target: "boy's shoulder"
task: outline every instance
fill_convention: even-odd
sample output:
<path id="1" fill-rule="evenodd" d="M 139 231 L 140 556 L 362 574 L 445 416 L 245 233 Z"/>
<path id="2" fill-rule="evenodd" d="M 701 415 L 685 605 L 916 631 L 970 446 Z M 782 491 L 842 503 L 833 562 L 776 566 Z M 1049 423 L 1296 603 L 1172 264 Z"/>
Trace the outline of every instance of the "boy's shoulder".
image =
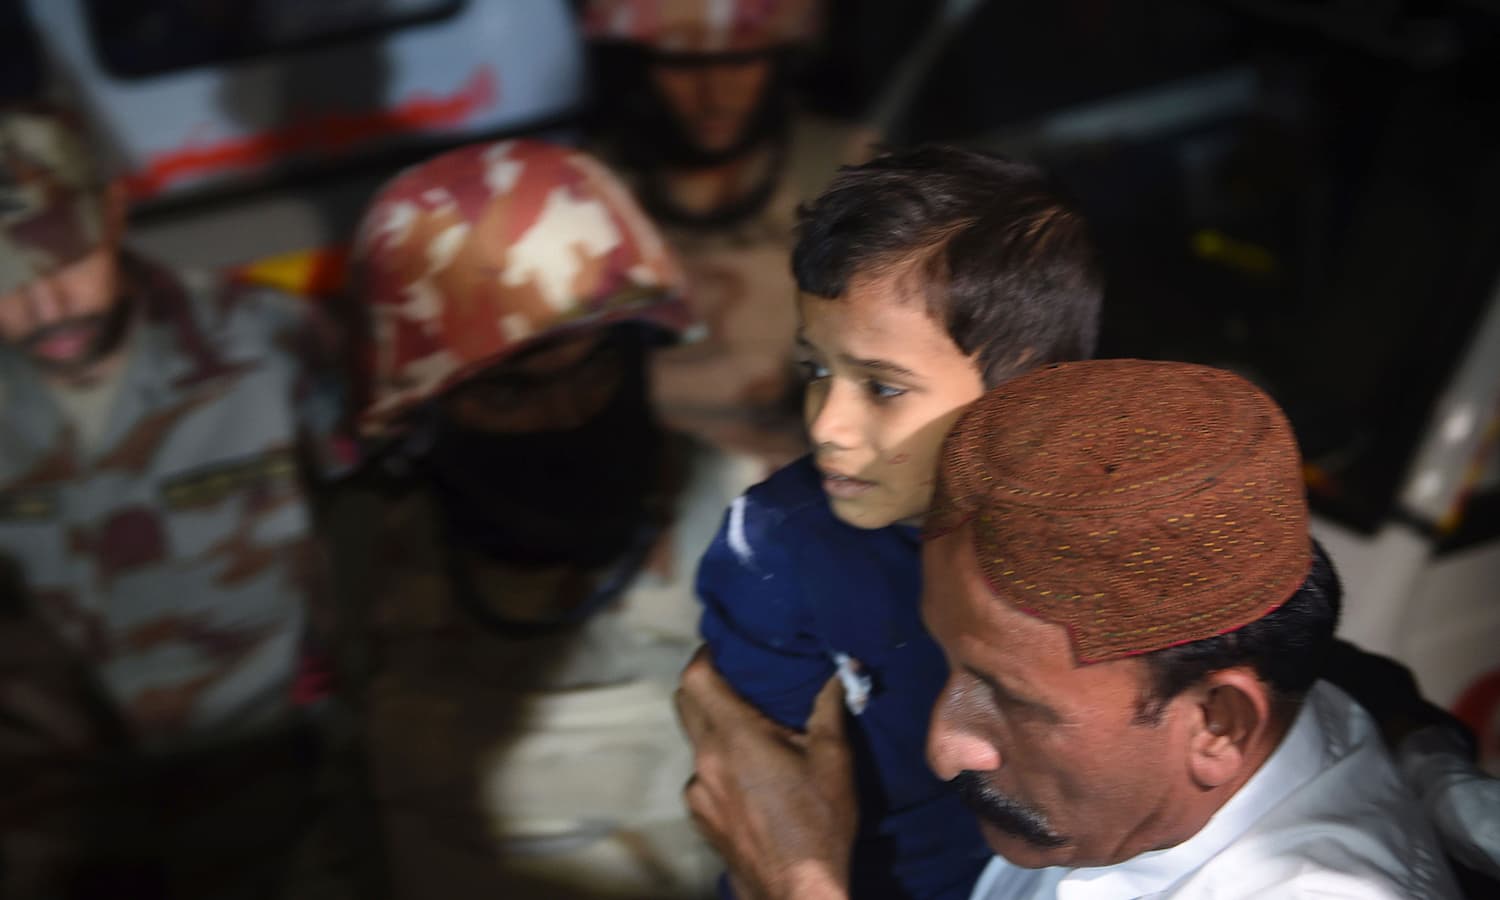
<path id="1" fill-rule="evenodd" d="M 860 529 L 837 518 L 822 488 L 822 476 L 808 455 L 782 468 L 735 500 L 727 513 L 721 537 L 742 558 L 765 547 L 785 565 L 795 564 L 810 579 L 817 570 L 830 569 L 845 573 L 838 577 L 848 579 L 850 571 L 865 572 L 872 556 L 876 569 L 885 567 L 882 560 L 888 557 L 904 559 L 915 546 L 915 537 L 898 528 Z"/>
<path id="2" fill-rule="evenodd" d="M 836 519 L 822 490 L 821 476 L 808 455 L 784 466 L 734 500 L 727 509 L 719 531 L 703 560 L 710 569 L 714 561 L 731 557 L 739 564 L 755 571 L 801 569 L 809 564 L 805 551 L 816 547 L 816 559 L 848 547 L 851 529 Z"/>
<path id="3" fill-rule="evenodd" d="M 768 520 L 778 525 L 832 519 L 832 513 L 821 487 L 821 477 L 809 455 L 788 464 L 746 491 L 743 498 L 746 514 Z"/>

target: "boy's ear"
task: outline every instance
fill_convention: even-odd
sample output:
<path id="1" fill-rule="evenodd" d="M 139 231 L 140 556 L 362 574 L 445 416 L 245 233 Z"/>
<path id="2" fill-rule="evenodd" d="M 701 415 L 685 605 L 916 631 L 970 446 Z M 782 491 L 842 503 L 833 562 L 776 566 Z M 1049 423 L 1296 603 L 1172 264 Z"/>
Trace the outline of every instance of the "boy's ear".
<path id="1" fill-rule="evenodd" d="M 1192 704 L 1189 711 L 1188 766 L 1190 775 L 1199 786 L 1206 789 L 1222 786 L 1244 774 L 1247 767 L 1256 761 L 1256 752 L 1272 725 L 1272 700 L 1268 686 L 1249 667 L 1236 667 L 1212 673 L 1191 690 Z"/>

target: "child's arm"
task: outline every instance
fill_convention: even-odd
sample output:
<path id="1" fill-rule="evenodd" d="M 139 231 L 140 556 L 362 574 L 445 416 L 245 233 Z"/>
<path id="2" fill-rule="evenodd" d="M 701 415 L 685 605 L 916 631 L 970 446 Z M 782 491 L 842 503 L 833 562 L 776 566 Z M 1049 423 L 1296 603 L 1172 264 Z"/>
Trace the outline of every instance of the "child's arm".
<path id="1" fill-rule="evenodd" d="M 796 561 L 798 548 L 789 546 L 779 513 L 756 502 L 751 494 L 735 500 L 700 565 L 696 587 L 704 609 L 699 630 L 711 651 L 716 667 L 738 694 L 778 723 L 801 731 L 811 711 L 813 701 L 834 670 L 832 659 L 813 630 L 813 618 L 801 592 Z"/>

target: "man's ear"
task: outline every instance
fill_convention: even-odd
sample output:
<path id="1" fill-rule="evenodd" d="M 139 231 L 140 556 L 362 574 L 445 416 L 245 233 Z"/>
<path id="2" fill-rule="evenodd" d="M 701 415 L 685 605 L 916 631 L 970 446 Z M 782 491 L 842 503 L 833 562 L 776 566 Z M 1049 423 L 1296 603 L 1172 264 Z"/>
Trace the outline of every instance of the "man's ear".
<path id="1" fill-rule="evenodd" d="M 1249 667 L 1235 667 L 1212 673 L 1189 691 L 1194 703 L 1190 725 L 1188 766 L 1190 775 L 1204 789 L 1218 788 L 1248 774 L 1247 767 L 1258 764 L 1264 753 L 1265 739 L 1273 725 L 1272 699 L 1269 687 Z"/>

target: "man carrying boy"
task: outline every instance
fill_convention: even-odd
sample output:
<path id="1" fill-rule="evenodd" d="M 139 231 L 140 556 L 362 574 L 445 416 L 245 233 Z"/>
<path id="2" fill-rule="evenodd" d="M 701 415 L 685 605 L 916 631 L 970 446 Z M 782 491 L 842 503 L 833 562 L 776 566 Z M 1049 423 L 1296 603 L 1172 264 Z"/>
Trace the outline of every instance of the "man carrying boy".
<path id="1" fill-rule="evenodd" d="M 887 155 L 844 172 L 803 215 L 792 265 L 801 290 L 799 344 L 807 385 L 805 417 L 815 451 L 736 500 L 700 568 L 701 631 L 720 670 L 739 694 L 785 727 L 801 727 L 819 689 L 841 663 L 846 676 L 868 688 L 850 732 L 862 805 L 854 854 L 854 892 L 859 897 L 960 898 L 966 896 L 989 855 L 956 793 L 932 774 L 923 758 L 923 724 L 947 672 L 941 654 L 923 630 L 919 615 L 919 525 L 930 504 L 939 443 L 962 408 L 989 387 L 1041 364 L 1088 357 L 1094 346 L 1101 289 L 1093 248 L 1079 215 L 1034 167 L 956 148 L 934 147 Z"/>
<path id="2" fill-rule="evenodd" d="M 927 746 L 932 767 L 960 791 L 996 855 L 972 895 L 977 898 L 1326 896 L 1333 897 L 1457 896 L 1435 837 L 1383 751 L 1373 721 L 1346 694 L 1318 678 L 1332 641 L 1342 595 L 1332 566 L 1309 536 L 1297 445 L 1278 407 L 1255 388 L 1230 373 L 1187 364 L 1118 360 L 1061 365 L 1020 376 L 973 403 L 943 445 L 939 489 L 925 528 L 922 617 L 945 655 L 950 672 L 932 714 Z M 848 850 L 855 827 L 837 682 L 824 687 L 803 736 L 754 720 L 700 657 L 686 671 L 678 710 L 698 750 L 698 770 L 687 797 L 697 822 L 725 854 L 746 897 L 808 898 L 849 897 Z"/>

